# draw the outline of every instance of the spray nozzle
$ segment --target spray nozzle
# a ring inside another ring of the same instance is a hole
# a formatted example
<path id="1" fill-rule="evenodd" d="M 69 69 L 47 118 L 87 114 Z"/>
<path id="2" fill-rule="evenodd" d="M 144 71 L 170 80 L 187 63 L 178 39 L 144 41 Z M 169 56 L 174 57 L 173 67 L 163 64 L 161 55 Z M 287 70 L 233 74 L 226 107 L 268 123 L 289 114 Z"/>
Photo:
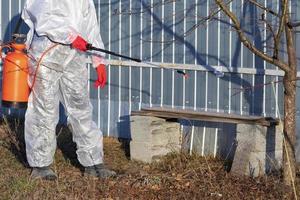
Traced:
<path id="1" fill-rule="evenodd" d="M 214 70 L 214 72 L 213 72 L 218 78 L 222 78 L 224 76 L 224 72 L 218 71 L 219 70 Z"/>
<path id="2" fill-rule="evenodd" d="M 179 74 L 181 74 L 185 77 L 183 78 L 188 78 L 189 77 L 188 74 L 181 70 L 180 70 L 175 71 Z"/>

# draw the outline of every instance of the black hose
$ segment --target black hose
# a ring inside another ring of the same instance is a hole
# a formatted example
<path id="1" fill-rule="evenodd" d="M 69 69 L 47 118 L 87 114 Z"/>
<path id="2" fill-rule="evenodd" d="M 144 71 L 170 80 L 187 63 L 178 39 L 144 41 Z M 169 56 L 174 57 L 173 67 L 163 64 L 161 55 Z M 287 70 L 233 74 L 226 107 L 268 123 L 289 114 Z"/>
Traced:
<path id="1" fill-rule="evenodd" d="M 137 58 L 134 58 L 127 56 L 119 54 L 114 52 L 99 48 L 94 47 L 90 44 L 87 45 L 87 50 L 93 50 L 106 53 L 112 55 L 123 58 L 135 61 L 135 62 L 139 62 L 139 63 L 143 61 Z"/>

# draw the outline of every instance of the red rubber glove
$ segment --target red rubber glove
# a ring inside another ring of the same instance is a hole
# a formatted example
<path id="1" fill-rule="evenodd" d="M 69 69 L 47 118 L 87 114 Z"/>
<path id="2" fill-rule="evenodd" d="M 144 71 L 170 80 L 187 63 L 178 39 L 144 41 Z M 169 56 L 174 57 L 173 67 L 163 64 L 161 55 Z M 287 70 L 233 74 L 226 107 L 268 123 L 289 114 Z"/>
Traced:
<path id="1" fill-rule="evenodd" d="M 94 83 L 94 87 L 96 88 L 100 86 L 100 88 L 104 88 L 106 84 L 107 80 L 106 71 L 105 65 L 104 64 L 100 64 L 96 69 L 98 78 L 97 79 Z"/>
<path id="2" fill-rule="evenodd" d="M 77 36 L 73 42 L 71 43 L 71 47 L 79 50 L 84 52 L 87 51 L 87 44 L 88 44 L 81 36 Z"/>

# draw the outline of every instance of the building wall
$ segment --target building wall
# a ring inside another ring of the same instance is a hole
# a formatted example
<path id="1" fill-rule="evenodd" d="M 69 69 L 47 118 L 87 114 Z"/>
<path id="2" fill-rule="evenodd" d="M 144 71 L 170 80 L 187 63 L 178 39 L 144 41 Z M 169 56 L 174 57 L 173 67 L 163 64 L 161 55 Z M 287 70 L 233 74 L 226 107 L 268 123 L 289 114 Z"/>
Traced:
<path id="1" fill-rule="evenodd" d="M 283 98 L 282 73 L 273 66 L 253 55 L 248 49 L 241 45 L 236 33 L 229 25 L 229 20 L 221 13 L 217 13 L 210 22 L 204 19 L 216 10 L 213 0 L 181 0 L 175 1 L 143 0 L 122 0 L 118 1 L 108 0 L 94 0 L 99 20 L 101 32 L 106 49 L 129 56 L 136 57 L 148 62 L 153 62 L 166 67 L 172 65 L 184 69 L 190 78 L 185 78 L 174 70 L 167 68 L 158 68 L 145 63 L 139 64 L 129 61 L 116 64 L 121 59 L 108 55 L 108 85 L 103 89 L 96 89 L 90 84 L 90 97 L 94 107 L 93 117 L 105 135 L 130 138 L 129 127 L 129 116 L 131 111 L 146 107 L 157 106 L 240 114 L 245 115 L 257 115 L 278 117 L 278 111 L 283 114 Z M 187 121 L 182 121 L 183 127 L 189 139 L 187 145 L 203 154 L 214 154 L 228 152 L 228 148 L 234 139 L 235 125 Z M 249 4 L 242 5 L 243 1 L 234 1 L 230 5 L 231 9 L 237 13 L 243 27 L 247 32 L 249 38 L 261 49 L 270 51 L 266 45 L 271 44 L 270 33 L 257 20 L 260 16 L 259 10 Z M 2 39 L 8 42 L 15 26 L 20 12 L 24 4 L 25 0 L 1 0 L 0 33 Z M 299 19 L 299 2 L 295 0 L 291 2 L 292 15 L 293 19 Z M 279 7 L 277 1 L 260 0 L 259 2 L 277 11 Z M 297 121 L 300 125 L 300 102 L 297 106 Z M 90 69 L 90 83 L 95 79 L 94 69 Z M 297 48 L 300 44 L 300 33 L 296 33 L 296 40 Z M 218 76 L 217 70 L 226 72 L 222 78 Z M 275 23 L 277 19 L 268 15 L 267 19 Z M 22 31 L 26 33 L 26 27 L 22 25 Z M 271 81 L 275 81 L 274 87 L 275 95 L 272 86 Z M 300 57 L 300 51 L 296 52 Z M 300 129 L 298 124 L 298 134 Z"/>

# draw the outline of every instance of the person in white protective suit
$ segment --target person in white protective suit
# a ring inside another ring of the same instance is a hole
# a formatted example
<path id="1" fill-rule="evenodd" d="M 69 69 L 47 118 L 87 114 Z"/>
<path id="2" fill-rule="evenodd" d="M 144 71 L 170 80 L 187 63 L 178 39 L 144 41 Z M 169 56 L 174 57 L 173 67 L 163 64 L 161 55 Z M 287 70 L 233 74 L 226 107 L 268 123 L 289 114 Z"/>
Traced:
<path id="1" fill-rule="evenodd" d="M 89 99 L 88 88 L 88 74 L 86 66 L 86 56 L 87 44 L 90 43 L 94 46 L 100 48 L 104 47 L 100 34 L 99 26 L 97 21 L 96 12 L 93 0 L 27 0 L 22 13 L 22 17 L 25 22 L 30 28 L 27 38 L 27 46 L 29 54 L 31 58 L 29 62 L 29 85 L 33 86 L 28 102 L 28 107 L 25 117 L 25 138 L 27 159 L 29 164 L 32 168 L 31 177 L 36 178 L 48 179 L 52 180 L 57 178 L 56 174 L 50 169 L 56 148 L 56 135 L 55 131 L 59 118 L 59 102 L 63 103 L 70 124 L 72 128 L 74 142 L 77 144 L 77 156 L 79 161 L 85 168 L 85 175 L 90 175 L 103 178 L 111 177 L 116 175 L 116 173 L 104 167 L 103 160 L 103 138 L 102 133 L 97 127 L 95 123 L 92 119 L 92 106 Z M 104 54 L 91 51 L 93 64 L 96 69 L 98 77 L 95 86 L 105 87 L 106 77 Z M 40 65 L 38 63 L 41 58 Z"/>

